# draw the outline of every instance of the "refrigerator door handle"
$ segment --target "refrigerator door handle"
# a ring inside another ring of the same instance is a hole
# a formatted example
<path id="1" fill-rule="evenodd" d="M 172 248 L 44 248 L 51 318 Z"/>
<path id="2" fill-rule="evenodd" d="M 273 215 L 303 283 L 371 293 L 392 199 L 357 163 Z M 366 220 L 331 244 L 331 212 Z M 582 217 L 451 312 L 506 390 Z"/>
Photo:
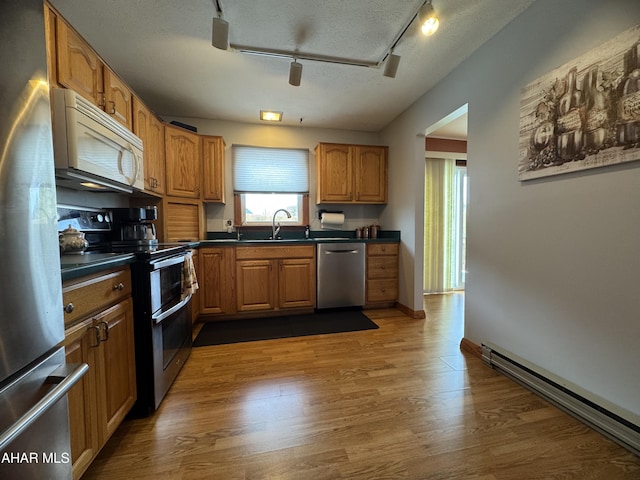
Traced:
<path id="1" fill-rule="evenodd" d="M 88 364 L 64 364 L 49 375 L 45 381 L 48 384 L 56 384 L 56 386 L 43 397 L 20 418 L 4 431 L 0 433 L 0 451 L 3 451 L 10 443 L 33 423 L 53 405 L 65 395 L 89 369 Z"/>

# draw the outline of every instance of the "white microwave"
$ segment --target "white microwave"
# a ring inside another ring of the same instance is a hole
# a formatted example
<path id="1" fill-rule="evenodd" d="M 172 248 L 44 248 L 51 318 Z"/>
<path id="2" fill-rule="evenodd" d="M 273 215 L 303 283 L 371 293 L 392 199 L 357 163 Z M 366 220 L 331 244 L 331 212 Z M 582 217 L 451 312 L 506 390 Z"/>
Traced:
<path id="1" fill-rule="evenodd" d="M 53 141 L 57 184 L 76 189 L 99 189 L 131 193 L 135 189 L 144 190 L 143 155 L 143 141 L 106 113 L 72 90 L 59 88 L 55 88 L 52 92 Z"/>

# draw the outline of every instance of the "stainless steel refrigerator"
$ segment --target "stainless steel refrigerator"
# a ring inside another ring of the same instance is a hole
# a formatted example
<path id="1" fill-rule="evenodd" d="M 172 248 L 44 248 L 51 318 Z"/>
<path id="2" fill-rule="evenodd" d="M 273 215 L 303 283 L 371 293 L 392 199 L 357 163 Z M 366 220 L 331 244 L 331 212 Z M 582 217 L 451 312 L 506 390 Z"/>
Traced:
<path id="1" fill-rule="evenodd" d="M 49 91 L 47 73 L 43 0 L 1 0 L 0 5 L 0 478 L 23 479 L 71 479 L 71 459 L 68 416 L 67 391 L 86 372 L 87 365 L 66 365 L 64 349 L 57 347 L 64 338 L 60 266 L 56 217 L 56 198 Z"/>

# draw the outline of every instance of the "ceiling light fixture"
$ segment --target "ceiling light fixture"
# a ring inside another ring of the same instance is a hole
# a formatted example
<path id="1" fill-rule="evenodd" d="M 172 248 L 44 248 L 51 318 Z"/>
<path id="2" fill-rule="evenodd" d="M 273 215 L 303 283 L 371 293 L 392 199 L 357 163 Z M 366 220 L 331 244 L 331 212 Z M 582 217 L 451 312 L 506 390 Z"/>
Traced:
<path id="1" fill-rule="evenodd" d="M 299 86 L 301 82 L 301 78 L 303 65 L 298 63 L 295 58 L 294 61 L 290 65 L 289 80 L 289 84 L 293 86 Z"/>
<path id="2" fill-rule="evenodd" d="M 390 53 L 387 58 L 383 75 L 391 78 L 395 78 L 401 57 L 392 53 Z"/>
<path id="3" fill-rule="evenodd" d="M 271 111 L 267 111 L 261 110 L 260 113 L 260 120 L 272 122 L 278 122 L 282 121 L 282 118 L 283 112 Z"/>
<path id="4" fill-rule="evenodd" d="M 229 26 L 228 22 L 222 19 L 222 12 L 218 2 L 215 0 L 214 1 L 216 8 L 216 12 L 218 16 L 213 18 L 212 23 L 212 45 L 216 48 L 223 50 L 228 50 L 229 46 L 228 36 L 229 30 Z"/>
<path id="5" fill-rule="evenodd" d="M 420 8 L 418 14 L 418 18 L 420 27 L 423 34 L 428 36 L 434 34 L 438 29 L 439 25 L 439 21 L 435 13 L 435 11 L 430 0 Z"/>

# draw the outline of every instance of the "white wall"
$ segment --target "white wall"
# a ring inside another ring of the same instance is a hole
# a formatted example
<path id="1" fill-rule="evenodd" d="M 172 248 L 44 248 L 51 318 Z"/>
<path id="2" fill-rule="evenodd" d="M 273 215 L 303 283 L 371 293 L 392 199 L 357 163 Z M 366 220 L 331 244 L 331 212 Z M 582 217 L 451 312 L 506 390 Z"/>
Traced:
<path id="1" fill-rule="evenodd" d="M 385 207 L 381 206 L 315 205 L 315 198 L 315 146 L 320 142 L 327 142 L 361 144 L 380 144 L 378 133 L 339 130 L 275 126 L 191 118 L 172 118 L 164 118 L 168 121 L 176 120 L 197 127 L 199 134 L 224 136 L 226 146 L 225 152 L 226 168 L 226 205 L 211 204 L 207 205 L 207 231 L 225 231 L 225 220 L 234 218 L 233 206 L 232 163 L 231 146 L 235 144 L 268 147 L 303 148 L 309 149 L 310 189 L 310 220 L 312 229 L 322 229 L 316 212 L 320 209 L 344 211 L 346 219 L 343 228 L 349 230 L 365 225 L 376 223 Z"/>
<path id="2" fill-rule="evenodd" d="M 423 133 L 428 127 L 466 103 L 469 107 L 468 171 L 470 186 L 465 337 L 476 343 L 492 342 L 574 384 L 637 423 L 640 416 L 640 291 L 640 162 L 520 183 L 517 177 L 520 88 L 640 22 L 640 3 L 636 0 L 539 0 L 382 131 L 381 141 L 389 145 L 393 162 L 390 167 L 390 203 L 380 219 L 388 227 L 403 230 L 401 303 L 422 309 L 423 177 L 424 172 Z"/>

